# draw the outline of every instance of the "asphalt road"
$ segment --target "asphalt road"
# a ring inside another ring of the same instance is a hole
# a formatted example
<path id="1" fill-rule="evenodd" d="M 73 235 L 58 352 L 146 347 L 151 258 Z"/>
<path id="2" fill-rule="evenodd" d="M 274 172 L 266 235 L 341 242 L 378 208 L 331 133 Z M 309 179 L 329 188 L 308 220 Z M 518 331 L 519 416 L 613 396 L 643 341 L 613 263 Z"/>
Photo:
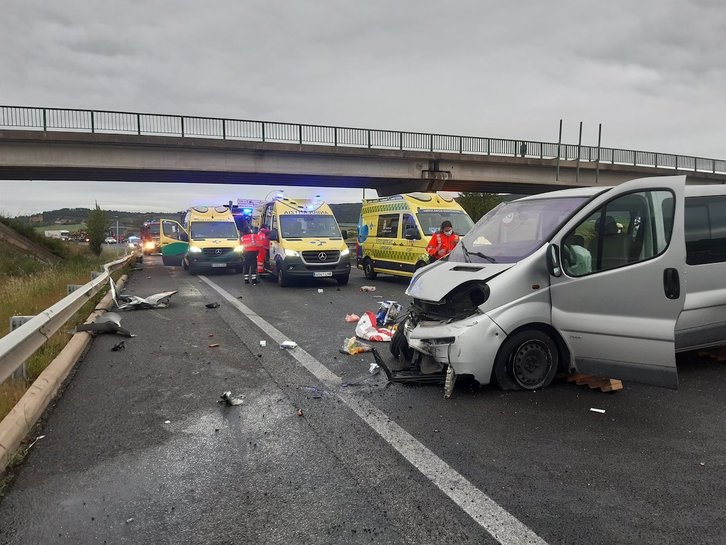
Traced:
<path id="1" fill-rule="evenodd" d="M 197 279 L 178 269 L 164 268 L 154 255 L 131 277 L 127 292 L 141 296 L 178 288 L 167 309 L 124 312 L 122 324 L 139 336 L 126 340 L 126 351 L 109 350 L 120 338 L 99 335 L 44 424 L 44 438 L 36 443 L 0 507 L 0 543 L 216 543 L 497 543 L 548 543 L 635 544 L 726 543 L 726 422 L 724 418 L 726 365 L 688 354 L 679 357 L 680 390 L 673 391 L 627 383 L 622 391 L 610 395 L 561 381 L 540 392 L 505 392 L 460 381 L 451 399 L 444 400 L 441 386 L 386 385 L 383 375 L 369 375 L 370 354 L 351 356 L 338 353 L 344 338 L 354 335 L 354 324 L 344 323 L 345 313 L 375 310 L 383 299 L 405 300 L 406 280 L 381 276 L 372 283 L 355 270 L 347 287 L 326 280 L 284 289 L 270 281 L 244 286 L 239 275 L 220 274 Z M 241 406 L 227 407 L 215 402 L 225 389 L 244 399 Z M 278 347 L 281 337 L 299 343 L 291 352 Z M 360 292 L 360 285 L 376 285 L 377 292 Z M 209 302 L 220 302 L 219 309 L 206 309 Z"/>

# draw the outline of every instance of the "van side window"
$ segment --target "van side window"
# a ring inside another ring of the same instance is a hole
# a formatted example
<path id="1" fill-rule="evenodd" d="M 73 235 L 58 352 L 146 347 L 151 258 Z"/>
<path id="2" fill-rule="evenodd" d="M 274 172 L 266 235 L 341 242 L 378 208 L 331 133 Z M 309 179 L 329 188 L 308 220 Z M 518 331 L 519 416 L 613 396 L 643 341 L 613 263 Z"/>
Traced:
<path id="1" fill-rule="evenodd" d="M 377 237 L 388 238 L 398 238 L 399 214 L 387 214 L 385 215 L 380 215 L 378 220 L 377 233 Z"/>
<path id="2" fill-rule="evenodd" d="M 408 235 L 416 239 L 420 239 L 420 234 L 414 218 L 411 214 L 403 214 L 403 231 L 402 233 L 405 238 Z"/>
<path id="3" fill-rule="evenodd" d="M 726 197 L 711 196 L 709 197 L 694 197 L 686 199 L 685 216 L 686 261 L 688 265 L 697 265 L 722 262 L 726 262 Z"/>
<path id="4" fill-rule="evenodd" d="M 163 234 L 168 238 L 177 240 L 181 240 L 178 224 L 174 221 L 162 220 L 163 230 Z"/>
<path id="5" fill-rule="evenodd" d="M 671 192 L 663 190 L 656 190 L 632 193 L 618 197 L 596 211 L 562 239 L 562 260 L 565 273 L 575 277 L 612 269 L 647 260 L 660 254 L 666 249 L 672 231 L 674 198 Z"/>

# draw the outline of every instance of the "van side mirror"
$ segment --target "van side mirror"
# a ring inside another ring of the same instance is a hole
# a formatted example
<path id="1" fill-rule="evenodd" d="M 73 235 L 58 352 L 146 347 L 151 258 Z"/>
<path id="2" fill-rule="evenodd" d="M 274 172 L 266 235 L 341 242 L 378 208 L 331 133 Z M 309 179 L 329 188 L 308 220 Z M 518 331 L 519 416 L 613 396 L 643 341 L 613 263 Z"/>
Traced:
<path id="1" fill-rule="evenodd" d="M 275 241 L 275 242 L 279 241 L 279 235 L 277 229 L 273 229 L 269 232 L 268 236 L 268 240 L 271 241 Z"/>
<path id="2" fill-rule="evenodd" d="M 555 244 L 550 244 L 547 250 L 547 267 L 549 272 L 551 276 L 560 277 L 562 274 L 562 270 L 560 262 L 559 251 L 559 247 Z"/>
<path id="3" fill-rule="evenodd" d="M 342 230 L 341 233 L 343 239 L 346 240 L 348 237 L 348 231 L 346 230 Z"/>
<path id="4" fill-rule="evenodd" d="M 404 232 L 404 238 L 408 240 L 418 240 L 421 238 L 420 233 L 419 233 L 417 228 L 413 227 L 407 227 Z"/>

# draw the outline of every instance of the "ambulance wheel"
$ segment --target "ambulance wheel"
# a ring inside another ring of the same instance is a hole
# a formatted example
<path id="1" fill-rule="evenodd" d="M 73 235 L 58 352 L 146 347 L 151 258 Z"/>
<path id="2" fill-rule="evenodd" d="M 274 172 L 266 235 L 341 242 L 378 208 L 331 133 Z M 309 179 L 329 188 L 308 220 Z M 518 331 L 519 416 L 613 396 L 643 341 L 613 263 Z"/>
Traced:
<path id="1" fill-rule="evenodd" d="M 428 264 L 422 261 L 418 261 L 415 266 L 415 271 L 427 265 Z"/>
<path id="2" fill-rule="evenodd" d="M 348 284 L 349 280 L 349 275 L 347 275 L 343 277 L 339 277 L 336 279 L 339 286 L 343 286 Z"/>
<path id="3" fill-rule="evenodd" d="M 374 268 L 372 260 L 368 256 L 364 260 L 363 266 L 365 277 L 370 280 L 376 280 L 377 274 Z"/>
<path id="4" fill-rule="evenodd" d="M 189 266 L 188 263 L 184 257 L 182 260 L 182 266 L 184 270 L 189 270 Z"/>
<path id="5" fill-rule="evenodd" d="M 502 345 L 495 361 L 494 374 L 497 382 L 503 390 L 534 390 L 544 388 L 551 383 L 557 371 L 559 358 L 557 348 L 553 340 L 545 333 L 539 330 L 532 329 L 522 331 L 508 338 Z"/>
<path id="6" fill-rule="evenodd" d="M 286 287 L 290 285 L 290 281 L 288 277 L 284 272 L 281 267 L 278 267 L 277 273 L 277 277 L 278 285 L 281 287 Z"/>

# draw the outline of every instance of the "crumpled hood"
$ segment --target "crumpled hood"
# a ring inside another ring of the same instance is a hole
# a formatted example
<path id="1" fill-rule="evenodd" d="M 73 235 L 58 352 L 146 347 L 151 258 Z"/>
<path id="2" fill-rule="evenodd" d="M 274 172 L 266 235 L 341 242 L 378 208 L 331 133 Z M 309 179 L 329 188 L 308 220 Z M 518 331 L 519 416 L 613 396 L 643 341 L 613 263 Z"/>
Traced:
<path id="1" fill-rule="evenodd" d="M 453 289 L 462 283 L 474 280 L 485 281 L 512 267 L 514 263 L 499 264 L 489 263 L 471 263 L 439 261 L 418 271 L 412 279 L 410 284 L 405 293 L 414 298 L 434 302 L 440 301 Z"/>

